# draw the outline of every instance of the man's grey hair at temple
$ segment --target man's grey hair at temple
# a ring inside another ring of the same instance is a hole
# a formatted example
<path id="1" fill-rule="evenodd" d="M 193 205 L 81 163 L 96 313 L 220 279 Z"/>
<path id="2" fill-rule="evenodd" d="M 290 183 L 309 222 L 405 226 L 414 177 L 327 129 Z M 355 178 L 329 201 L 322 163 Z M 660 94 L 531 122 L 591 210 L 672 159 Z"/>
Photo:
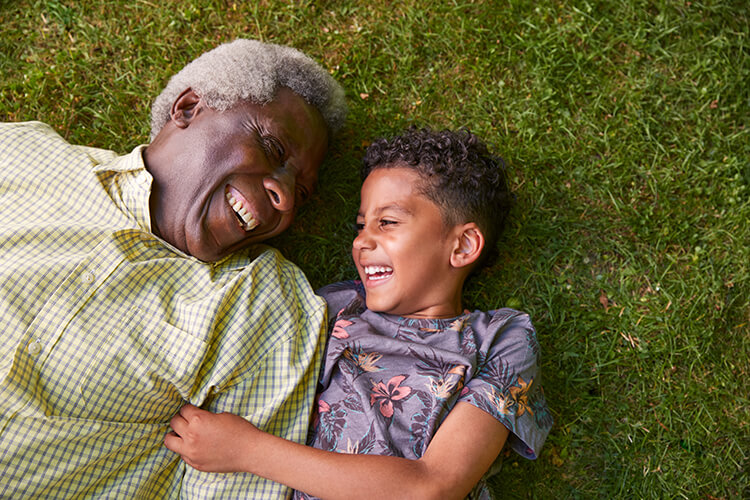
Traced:
<path id="1" fill-rule="evenodd" d="M 217 111 L 227 110 L 243 99 L 262 105 L 271 101 L 279 87 L 288 87 L 320 112 L 331 134 L 335 134 L 343 125 L 347 111 L 343 89 L 326 70 L 306 55 L 294 48 L 252 40 L 240 39 L 219 46 L 197 58 L 172 77 L 165 88 L 153 103 L 151 117 L 151 141 L 170 119 L 171 106 L 183 91 L 191 89 L 202 98 L 209 107 Z"/>

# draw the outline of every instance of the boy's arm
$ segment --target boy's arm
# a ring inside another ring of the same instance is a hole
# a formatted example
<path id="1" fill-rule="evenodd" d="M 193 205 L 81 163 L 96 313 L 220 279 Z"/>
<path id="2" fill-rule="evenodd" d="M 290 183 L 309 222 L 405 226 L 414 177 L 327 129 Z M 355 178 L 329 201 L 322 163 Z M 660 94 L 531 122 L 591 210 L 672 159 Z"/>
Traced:
<path id="1" fill-rule="evenodd" d="M 349 499 L 355 491 L 358 498 L 410 497 L 421 498 L 463 498 L 469 493 L 498 455 L 509 434 L 508 429 L 489 414 L 467 403 L 459 402 L 438 429 L 423 457 L 417 460 L 386 456 L 345 454 L 324 451 L 294 443 L 260 431 L 242 418 L 231 414 L 213 414 L 188 405 L 171 421 L 174 432 L 165 436 L 165 445 L 182 456 L 189 465 L 200 470 L 220 472 L 241 471 L 253 473 L 318 497 Z"/>

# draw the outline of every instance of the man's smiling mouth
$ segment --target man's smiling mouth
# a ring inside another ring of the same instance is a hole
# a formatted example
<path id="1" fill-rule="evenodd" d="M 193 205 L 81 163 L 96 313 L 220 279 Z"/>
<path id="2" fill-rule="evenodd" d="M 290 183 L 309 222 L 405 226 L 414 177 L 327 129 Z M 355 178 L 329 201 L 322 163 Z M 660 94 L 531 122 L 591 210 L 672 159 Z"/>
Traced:
<path id="1" fill-rule="evenodd" d="M 226 198 L 230 206 L 234 212 L 242 228 L 247 232 L 251 231 L 259 225 L 259 223 L 250 211 L 247 205 L 249 205 L 243 196 L 235 189 L 228 186 L 226 192 Z"/>

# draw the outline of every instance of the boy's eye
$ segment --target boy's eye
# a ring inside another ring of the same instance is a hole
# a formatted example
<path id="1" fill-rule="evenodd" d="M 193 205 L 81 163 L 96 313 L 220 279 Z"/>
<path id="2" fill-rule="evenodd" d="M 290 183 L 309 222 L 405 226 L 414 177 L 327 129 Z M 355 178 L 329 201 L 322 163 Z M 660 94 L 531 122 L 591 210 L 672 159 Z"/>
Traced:
<path id="1" fill-rule="evenodd" d="M 398 223 L 395 221 L 386 219 L 382 219 L 379 221 L 381 226 L 392 225 Z"/>
<path id="2" fill-rule="evenodd" d="M 364 228 L 364 223 L 357 222 L 354 224 L 354 228 L 356 232 L 361 232 Z"/>

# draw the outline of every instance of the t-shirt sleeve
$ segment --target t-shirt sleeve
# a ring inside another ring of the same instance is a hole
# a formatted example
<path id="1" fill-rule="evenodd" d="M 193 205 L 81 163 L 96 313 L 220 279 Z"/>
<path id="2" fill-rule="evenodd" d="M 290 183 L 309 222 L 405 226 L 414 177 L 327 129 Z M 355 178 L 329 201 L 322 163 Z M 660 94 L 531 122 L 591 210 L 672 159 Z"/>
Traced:
<path id="1" fill-rule="evenodd" d="M 349 314 L 356 314 L 361 312 L 364 308 L 365 301 L 363 288 L 361 282 L 357 280 L 349 280 L 326 285 L 315 292 L 326 300 L 328 311 L 328 321 L 329 329 L 332 329 L 339 314 L 346 312 Z"/>
<path id="2" fill-rule="evenodd" d="M 528 315 L 509 309 L 502 309 L 489 313 L 489 322 L 478 322 L 473 324 L 480 342 L 477 352 L 479 358 L 476 374 L 468 380 L 458 401 L 467 402 L 491 414 L 511 431 L 507 443 L 518 453 L 526 458 L 535 460 L 553 423 L 543 392 L 538 362 L 540 350 L 535 331 Z"/>

